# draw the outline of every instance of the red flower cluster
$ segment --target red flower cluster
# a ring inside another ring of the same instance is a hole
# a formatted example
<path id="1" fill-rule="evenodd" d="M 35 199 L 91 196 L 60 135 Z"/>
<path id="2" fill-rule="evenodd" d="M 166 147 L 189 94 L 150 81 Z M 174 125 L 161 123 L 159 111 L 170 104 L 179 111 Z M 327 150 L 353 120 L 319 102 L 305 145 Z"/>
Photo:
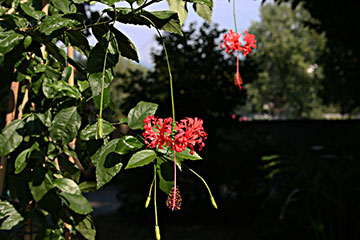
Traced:
<path id="1" fill-rule="evenodd" d="M 243 45 L 239 40 L 242 34 L 237 33 L 230 29 L 230 32 L 224 35 L 220 45 L 221 48 L 225 49 L 226 52 L 232 55 L 236 51 L 242 52 L 243 56 L 248 56 L 246 55 L 252 52 L 252 48 L 256 49 L 257 48 L 256 44 L 255 35 L 248 33 L 246 29 L 244 33 L 243 39 L 245 43 Z"/>
<path id="2" fill-rule="evenodd" d="M 204 141 L 207 137 L 207 133 L 205 133 L 203 126 L 203 120 L 196 118 L 187 118 L 180 121 L 180 123 L 176 122 L 176 125 L 174 129 L 174 134 L 172 137 L 172 118 L 170 117 L 165 119 L 159 118 L 152 116 L 148 116 L 143 121 L 145 130 L 143 134 L 147 147 L 154 148 L 157 146 L 159 149 L 163 149 L 163 146 L 168 147 L 177 152 L 181 152 L 185 150 L 186 146 L 190 148 L 190 153 L 193 154 L 196 143 L 201 151 L 205 145 Z"/>
<path id="3" fill-rule="evenodd" d="M 245 43 L 242 46 L 242 44 L 239 40 L 241 36 L 242 35 L 235 32 L 234 32 L 230 28 L 230 32 L 225 34 L 222 41 L 221 42 L 220 47 L 226 51 L 229 54 L 233 55 L 235 51 L 242 52 L 243 56 L 245 57 L 250 53 L 251 53 L 253 48 L 255 49 L 257 48 L 256 44 L 255 35 L 253 35 L 249 33 L 245 30 L 244 34 L 243 39 Z M 237 71 L 234 79 L 235 83 L 235 85 L 242 89 L 242 79 L 239 72 L 239 53 L 237 56 Z"/>

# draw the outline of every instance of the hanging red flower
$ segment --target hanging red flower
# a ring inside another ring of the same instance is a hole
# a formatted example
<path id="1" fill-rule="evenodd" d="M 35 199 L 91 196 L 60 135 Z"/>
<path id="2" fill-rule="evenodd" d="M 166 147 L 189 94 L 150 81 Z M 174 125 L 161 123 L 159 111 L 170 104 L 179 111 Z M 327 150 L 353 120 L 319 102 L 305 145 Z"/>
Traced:
<path id="1" fill-rule="evenodd" d="M 241 41 L 240 43 L 240 38 L 242 34 L 235 32 L 231 29 L 230 28 L 230 32 L 225 34 L 221 42 L 220 47 L 223 49 L 225 49 L 226 53 L 230 54 L 233 56 L 237 51 L 237 71 L 234 79 L 235 81 L 235 85 L 242 89 L 242 79 L 239 72 L 239 55 L 241 52 L 245 58 L 250 52 L 251 54 L 252 50 L 257 48 L 256 44 L 255 35 L 249 33 L 245 30 L 243 38 L 244 43 L 243 45 Z"/>
<path id="2" fill-rule="evenodd" d="M 143 120 L 145 130 L 143 134 L 143 135 L 145 139 L 145 143 L 149 145 L 146 147 L 155 148 L 157 145 L 160 150 L 164 147 L 162 146 L 169 147 L 171 144 L 172 140 L 170 136 L 172 132 L 172 119 L 171 117 L 164 119 L 160 118 L 156 118 L 153 116 L 148 116 Z"/>
<path id="3" fill-rule="evenodd" d="M 207 137 L 207 133 L 205 133 L 203 126 L 203 121 L 202 119 L 194 118 L 196 119 L 191 118 L 187 118 L 185 119 L 180 121 L 180 122 L 176 127 L 176 132 L 174 145 L 175 151 L 179 152 L 183 151 L 187 147 L 191 148 L 190 149 L 190 154 L 194 154 L 194 147 L 196 144 L 199 146 L 199 150 L 200 152 L 205 145 L 204 141 Z"/>
<path id="4" fill-rule="evenodd" d="M 162 150 L 163 146 L 168 147 L 177 152 L 185 151 L 186 147 L 190 148 L 190 153 L 193 154 L 195 145 L 198 145 L 200 151 L 205 145 L 204 141 L 207 137 L 207 133 L 205 133 L 203 126 L 203 120 L 196 118 L 187 118 L 180 121 L 180 123 L 176 122 L 173 137 L 172 134 L 172 118 L 170 117 L 165 119 L 159 118 L 152 116 L 148 116 L 143 120 L 145 130 L 143 134 L 147 147 L 153 148 L 157 147 Z"/>
<path id="5" fill-rule="evenodd" d="M 163 146 L 173 149 L 174 157 L 174 186 L 171 191 L 165 204 L 172 210 L 180 210 L 181 202 L 180 192 L 176 183 L 176 152 L 183 152 L 187 147 L 190 148 L 190 154 L 194 155 L 194 149 L 195 145 L 199 145 L 199 150 L 200 152 L 205 145 L 204 141 L 207 137 L 207 133 L 204 131 L 203 124 L 203 120 L 196 118 L 187 118 L 175 123 L 174 129 L 172 128 L 173 122 L 171 117 L 164 119 L 155 117 L 152 115 L 146 117 L 143 122 L 145 131 L 143 133 L 147 147 L 153 148 L 157 147 L 162 150 Z"/>

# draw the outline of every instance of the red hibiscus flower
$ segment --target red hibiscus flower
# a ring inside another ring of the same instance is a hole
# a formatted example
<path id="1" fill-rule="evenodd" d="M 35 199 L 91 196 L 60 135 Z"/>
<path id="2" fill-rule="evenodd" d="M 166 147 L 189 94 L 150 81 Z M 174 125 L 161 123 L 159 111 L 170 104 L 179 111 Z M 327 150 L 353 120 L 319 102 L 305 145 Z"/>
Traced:
<path id="1" fill-rule="evenodd" d="M 171 210 L 180 210 L 181 200 L 178 188 L 176 184 L 176 152 L 183 152 L 187 147 L 190 148 L 190 154 L 194 154 L 194 146 L 198 144 L 200 152 L 205 145 L 204 141 L 207 137 L 207 133 L 205 133 L 203 126 L 203 120 L 196 118 L 187 118 L 180 121 L 180 123 L 175 122 L 176 126 L 172 130 L 172 118 L 170 117 L 163 120 L 162 118 L 157 118 L 153 116 L 148 116 L 143 120 L 145 130 L 143 133 L 147 147 L 153 148 L 157 147 L 161 150 L 163 146 L 170 147 L 174 154 L 174 186 L 168 197 L 166 204 Z"/>
<path id="2" fill-rule="evenodd" d="M 143 134 L 147 147 L 153 148 L 157 147 L 162 150 L 162 146 L 169 147 L 177 152 L 183 152 L 188 146 L 190 149 L 190 153 L 193 154 L 195 145 L 198 145 L 200 151 L 205 145 L 204 140 L 208 137 L 204 130 L 203 126 L 203 120 L 196 118 L 187 118 L 179 122 L 181 123 L 176 123 L 173 136 L 172 135 L 172 118 L 170 117 L 165 119 L 159 118 L 152 116 L 148 116 L 143 121 L 145 130 Z"/>
<path id="3" fill-rule="evenodd" d="M 206 134 L 202 125 L 203 125 L 203 120 L 196 118 L 195 119 L 191 118 L 187 118 L 185 119 L 180 121 L 180 122 L 176 127 L 176 131 L 174 147 L 175 151 L 179 152 L 183 151 L 187 147 L 191 148 L 190 149 L 190 154 L 194 154 L 194 147 L 196 144 L 199 146 L 199 150 L 200 152 L 205 145 L 203 141 L 207 138 L 207 134 Z"/>
<path id="4" fill-rule="evenodd" d="M 170 146 L 172 141 L 170 136 L 172 132 L 172 118 L 170 117 L 163 120 L 162 118 L 156 118 L 153 116 L 148 116 L 143 120 L 145 130 L 143 134 L 143 135 L 145 139 L 145 143 L 149 145 L 146 147 L 155 148 L 157 145 L 161 150 L 163 146 L 169 147 Z"/>
<path id="5" fill-rule="evenodd" d="M 226 53 L 230 54 L 233 56 L 236 51 L 238 52 L 237 57 L 237 71 L 234 79 L 235 81 L 235 85 L 242 89 L 242 79 L 239 72 L 239 55 L 241 52 L 245 58 L 250 52 L 251 54 L 252 50 L 257 48 L 256 44 L 255 35 L 249 33 L 245 30 L 243 38 L 244 44 L 240 43 L 240 38 L 242 34 L 239 34 L 230 29 L 230 32 L 225 34 L 221 42 L 220 47 L 223 49 L 225 49 Z"/>

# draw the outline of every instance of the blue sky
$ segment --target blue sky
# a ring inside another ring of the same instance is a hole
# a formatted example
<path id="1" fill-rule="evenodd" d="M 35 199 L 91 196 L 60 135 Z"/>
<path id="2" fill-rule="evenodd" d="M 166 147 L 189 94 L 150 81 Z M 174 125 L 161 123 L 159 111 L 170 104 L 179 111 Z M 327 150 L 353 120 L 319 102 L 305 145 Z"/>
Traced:
<path id="1" fill-rule="evenodd" d="M 137 48 L 141 64 L 148 66 L 152 66 L 151 52 L 151 48 L 156 46 L 156 42 L 154 38 L 156 31 L 147 27 L 116 23 L 116 27 L 131 39 Z M 248 28 L 251 24 L 251 22 L 260 20 L 260 15 L 259 8 L 262 0 L 236 0 L 236 10 L 238 30 L 240 32 Z M 232 1 L 230 4 L 227 0 L 214 0 L 214 6 L 212 18 L 212 23 L 218 23 L 221 29 L 229 29 L 234 28 Z M 186 29 L 191 22 L 197 21 L 199 26 L 205 21 L 195 13 L 191 5 L 188 8 L 189 13 L 184 25 Z M 166 10 L 169 8 L 167 2 L 164 1 L 159 3 L 154 4 L 147 8 L 147 10 Z M 100 11 L 106 7 L 105 5 L 98 3 L 91 7 L 93 8 L 91 9 Z M 116 4 L 116 6 L 128 6 L 127 2 L 121 2 Z M 94 45 L 97 41 L 93 38 L 89 38 L 91 45 Z"/>

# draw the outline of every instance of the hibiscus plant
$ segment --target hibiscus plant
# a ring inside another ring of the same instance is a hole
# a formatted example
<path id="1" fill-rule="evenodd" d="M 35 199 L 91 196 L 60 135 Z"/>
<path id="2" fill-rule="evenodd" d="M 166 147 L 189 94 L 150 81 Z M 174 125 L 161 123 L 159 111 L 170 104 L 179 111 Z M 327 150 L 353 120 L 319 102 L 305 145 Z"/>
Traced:
<path id="1" fill-rule="evenodd" d="M 9 95 L 6 123 L 0 134 L 0 230 L 7 230 L 11 239 L 25 238 L 30 239 L 95 239 L 96 232 L 91 214 L 93 210 L 83 193 L 100 189 L 122 171 L 153 164 L 154 178 L 150 188 L 148 198 L 144 197 L 146 207 L 154 199 L 156 240 L 161 238 L 156 212 L 156 191 L 157 187 L 169 196 L 166 205 L 172 210 L 180 209 L 181 199 L 176 181 L 176 171 L 184 166 L 202 180 L 209 191 L 212 204 L 217 207 L 214 199 L 205 181 L 195 171 L 183 164 L 185 160 L 201 160 L 194 147 L 202 148 L 207 135 L 204 130 L 201 119 L 191 118 L 175 121 L 174 99 L 172 99 L 173 117 L 163 119 L 156 116 L 157 103 L 140 102 L 130 111 L 127 117 L 111 123 L 102 112 L 111 106 L 110 84 L 114 78 L 114 68 L 121 56 L 139 62 L 137 51 L 131 40 L 116 26 L 117 22 L 154 28 L 160 35 L 160 30 L 182 35 L 181 26 L 187 16 L 187 7 L 192 5 L 197 13 L 209 22 L 213 5 L 212 0 L 167 0 L 171 10 L 147 11 L 148 7 L 164 0 L 126 0 L 128 7 L 115 7 L 116 0 L 14 0 L 0 0 L 0 57 L 1 87 L 8 90 L 2 99 Z M 95 19 L 87 13 L 95 1 L 107 6 Z M 174 178 L 171 182 L 163 178 L 163 164 L 174 164 Z M 118 130 L 117 125 L 126 123 L 133 134 L 115 138 L 113 132 Z M 95 167 L 96 181 L 85 181 L 80 176 L 91 168 Z M 98 40 L 95 46 L 90 46 L 87 38 L 90 34 Z M 75 59 L 71 53 L 74 48 L 81 57 Z M 171 69 L 169 64 L 169 80 L 172 87 Z M 82 65 L 81 59 L 86 59 L 86 64 Z"/>

